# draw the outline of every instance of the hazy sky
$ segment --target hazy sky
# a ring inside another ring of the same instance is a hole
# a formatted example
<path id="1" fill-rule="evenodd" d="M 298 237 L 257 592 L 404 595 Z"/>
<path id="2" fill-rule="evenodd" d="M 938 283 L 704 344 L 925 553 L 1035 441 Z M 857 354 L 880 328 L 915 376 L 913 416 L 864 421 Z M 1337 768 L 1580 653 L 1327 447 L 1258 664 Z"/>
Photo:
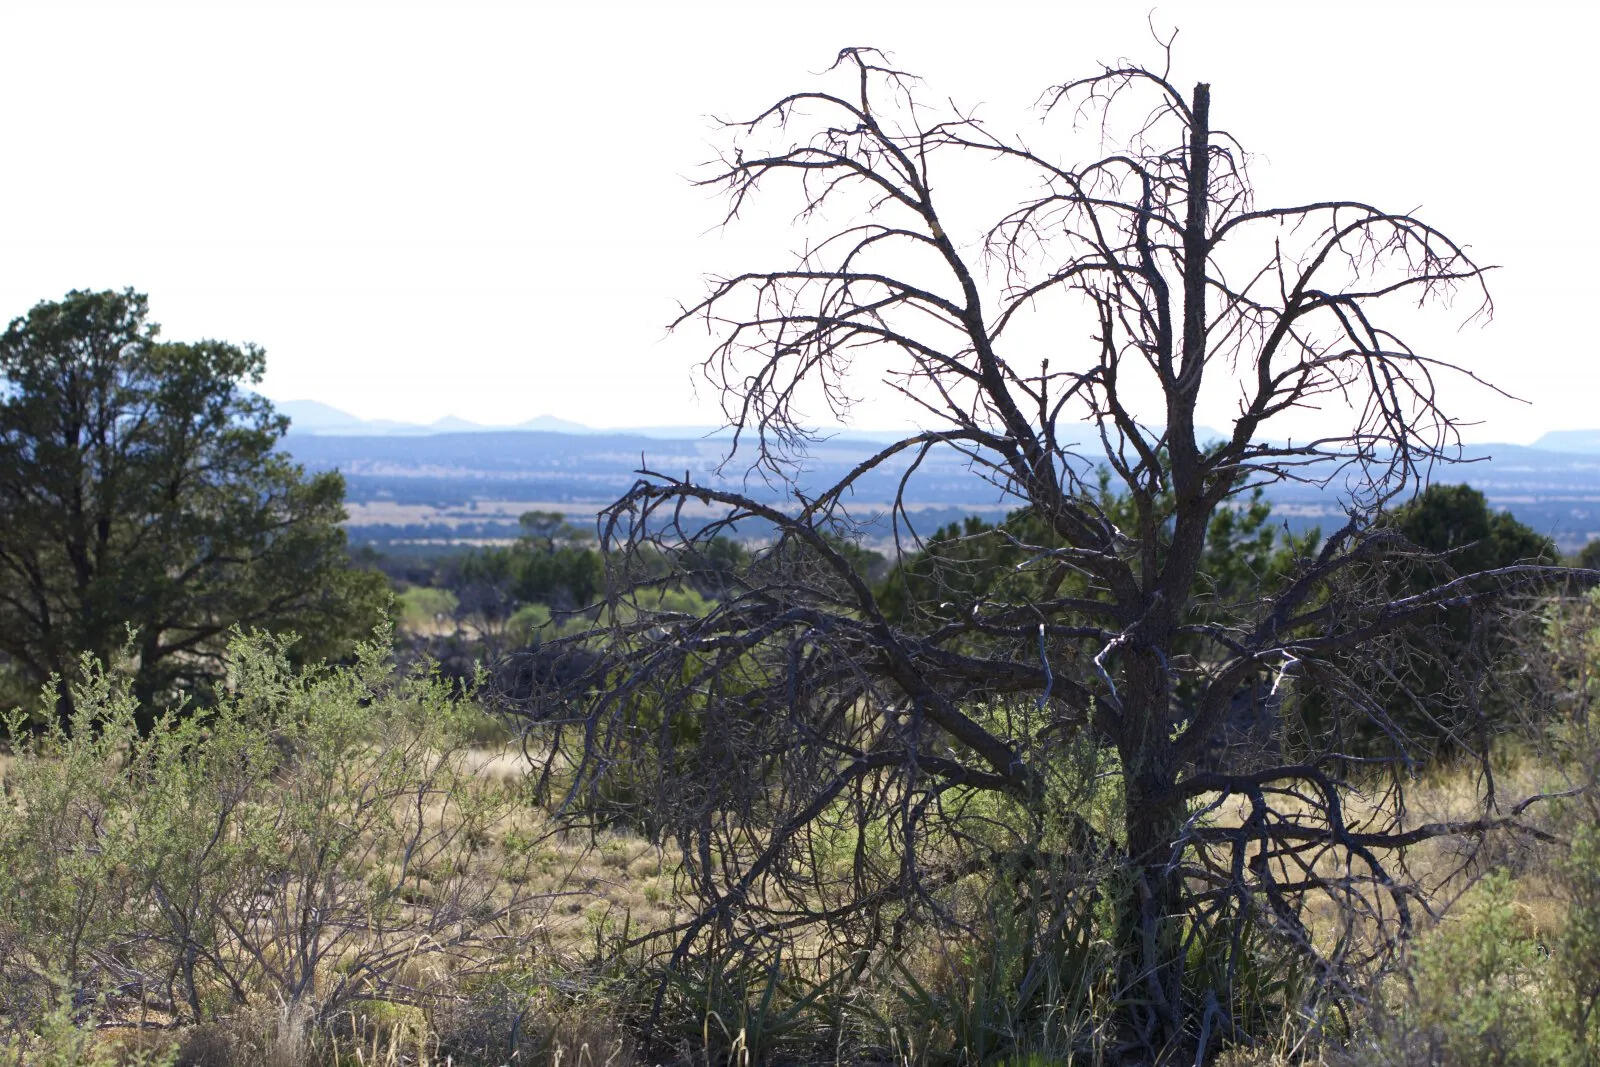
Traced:
<path id="1" fill-rule="evenodd" d="M 930 93 L 976 104 L 997 131 L 1034 128 L 1024 108 L 1039 90 L 1123 55 L 1153 58 L 1144 3 L 525 4 L 357 2 L 26 4 L 0 0 L 0 94 L 6 150 L 0 178 L 0 320 L 72 288 L 137 287 L 170 338 L 254 341 L 268 349 L 268 396 L 319 399 L 367 417 L 517 422 L 545 412 L 600 425 L 714 422 L 709 395 L 695 396 L 689 370 L 704 337 L 664 335 L 677 302 L 698 296 L 701 275 L 769 256 L 762 235 L 709 233 L 718 205 L 685 181 L 711 153 L 708 114 L 740 115 L 812 80 L 844 44 L 875 44 L 927 79 Z M 1600 280 L 1593 50 L 1600 24 L 1592 3 L 1289 3 L 1189 2 L 1157 5 L 1156 22 L 1179 27 L 1175 79 L 1213 83 L 1213 117 L 1262 156 L 1254 174 L 1267 202 L 1351 196 L 1422 213 L 1498 265 L 1496 322 L 1449 336 L 1452 353 L 1532 404 L 1461 392 L 1456 410 L 1484 421 L 1474 437 L 1529 441 L 1548 428 L 1600 426 L 1595 311 Z M 899 410 L 867 407 L 855 420 L 866 427 L 899 424 Z"/>

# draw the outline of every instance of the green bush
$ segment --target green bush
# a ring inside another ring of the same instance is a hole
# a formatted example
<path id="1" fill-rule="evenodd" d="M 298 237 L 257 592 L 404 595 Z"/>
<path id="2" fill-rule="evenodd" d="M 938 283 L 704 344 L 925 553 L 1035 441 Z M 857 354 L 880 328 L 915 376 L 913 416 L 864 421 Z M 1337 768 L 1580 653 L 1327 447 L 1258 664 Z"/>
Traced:
<path id="1" fill-rule="evenodd" d="M 0 807 L 0 1008 L 13 1042 L 25 1047 L 57 1004 L 94 1005 L 112 1022 L 157 1017 L 195 1024 L 251 1006 L 298 1005 L 313 1019 L 362 1000 L 426 1001 L 461 976 L 482 972 L 531 949 L 544 899 L 528 887 L 527 858 L 488 846 L 526 806 L 517 784 L 477 780 L 466 737 L 482 713 L 427 677 L 396 674 L 382 633 L 347 667 L 295 670 L 286 656 L 290 641 L 263 635 L 236 638 L 227 654 L 227 695 L 203 717 L 167 713 L 142 737 L 128 678 L 87 659 L 72 689 L 75 720 L 18 744 Z"/>
<path id="2" fill-rule="evenodd" d="M 1584 795 L 1576 806 L 1585 816 L 1572 831 L 1570 847 L 1556 864 L 1556 886 L 1566 905 L 1565 923 L 1555 943 L 1555 973 L 1563 1019 L 1575 1045 L 1593 1058 L 1600 1058 L 1600 959 L 1600 818 L 1594 808 L 1595 796 L 1592 791 Z"/>
<path id="3" fill-rule="evenodd" d="M 73 1010 L 70 999 L 64 999 L 37 1018 L 25 1044 L 25 1055 L 19 1056 L 17 1062 L 26 1067 L 171 1067 L 177 1059 L 177 1051 L 170 1040 L 158 1042 L 160 1047 L 154 1051 L 133 1048 L 103 1039 L 96 1031 L 93 1017 Z"/>
<path id="4" fill-rule="evenodd" d="M 453 619 L 459 606 L 457 595 L 448 590 L 424 586 L 414 586 L 404 590 L 396 598 L 402 624 L 413 630 L 422 629 L 442 619 Z"/>
<path id="5" fill-rule="evenodd" d="M 1549 953 L 1515 899 L 1512 880 L 1503 870 L 1489 874 L 1442 925 L 1416 947 L 1411 969 L 1414 998 L 1407 1011 L 1408 1043 L 1422 1045 L 1429 1052 L 1428 1063 L 1497 1065 L 1501 1067 L 1549 1067 L 1576 1062 L 1570 1033 L 1562 1026 L 1549 989 Z"/>

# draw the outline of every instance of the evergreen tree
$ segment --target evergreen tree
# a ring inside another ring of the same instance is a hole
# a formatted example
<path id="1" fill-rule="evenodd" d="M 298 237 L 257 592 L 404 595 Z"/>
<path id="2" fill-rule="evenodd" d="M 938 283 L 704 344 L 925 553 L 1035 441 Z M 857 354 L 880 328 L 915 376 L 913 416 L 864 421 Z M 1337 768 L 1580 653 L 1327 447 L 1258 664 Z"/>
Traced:
<path id="1" fill-rule="evenodd" d="M 230 629 L 241 627 L 300 633 L 299 654 L 310 658 L 343 652 L 380 617 L 384 584 L 381 576 L 349 567 L 342 522 L 344 481 L 334 472 L 309 476 L 275 447 L 288 426 L 267 400 L 245 388 L 263 374 L 262 350 L 213 340 L 177 344 L 160 340 L 144 295 L 129 291 L 71 292 L 61 301 L 40 303 L 0 335 L 0 652 L 29 684 L 71 673 L 83 652 L 111 661 L 124 646 L 132 647 L 135 690 L 151 713 L 153 703 L 190 696 L 203 700 L 221 675 Z"/>

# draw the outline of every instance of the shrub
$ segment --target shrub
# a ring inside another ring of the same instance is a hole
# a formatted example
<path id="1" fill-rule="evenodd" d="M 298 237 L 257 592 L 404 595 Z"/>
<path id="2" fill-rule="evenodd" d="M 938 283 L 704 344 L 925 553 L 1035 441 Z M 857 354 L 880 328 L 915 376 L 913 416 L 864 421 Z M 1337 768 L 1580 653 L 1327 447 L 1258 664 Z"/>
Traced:
<path id="1" fill-rule="evenodd" d="M 436 624 L 442 620 L 453 618 L 459 606 L 458 598 L 449 590 L 423 586 L 413 586 L 400 593 L 396 599 L 399 608 L 401 621 L 410 629 L 420 631 Z"/>
<path id="2" fill-rule="evenodd" d="M 246 1007 L 291 1005 L 311 1019 L 366 1000 L 420 1003 L 445 995 L 466 975 L 485 972 L 532 950 L 545 898 L 528 885 L 529 855 L 491 847 L 526 808 L 517 781 L 477 781 L 465 737 L 482 713 L 427 677 L 395 673 L 383 634 L 360 650 L 354 666 L 296 670 L 287 659 L 288 640 L 262 635 L 238 636 L 228 650 L 228 693 L 207 716 L 165 715 L 142 737 L 127 677 L 87 659 L 72 692 L 76 721 L 19 744 L 0 808 L 0 1010 L 20 1044 L 62 997 L 77 1011 L 99 1004 L 110 1021 L 150 1018 L 197 1023 Z"/>
<path id="3" fill-rule="evenodd" d="M 1549 953 L 1515 899 L 1511 880 L 1504 871 L 1493 872 L 1482 881 L 1455 914 L 1416 947 L 1411 970 L 1414 998 L 1404 1018 L 1407 1044 L 1427 1049 L 1427 1062 L 1537 1067 L 1573 1062 L 1570 1036 L 1560 1025 L 1545 988 Z"/>

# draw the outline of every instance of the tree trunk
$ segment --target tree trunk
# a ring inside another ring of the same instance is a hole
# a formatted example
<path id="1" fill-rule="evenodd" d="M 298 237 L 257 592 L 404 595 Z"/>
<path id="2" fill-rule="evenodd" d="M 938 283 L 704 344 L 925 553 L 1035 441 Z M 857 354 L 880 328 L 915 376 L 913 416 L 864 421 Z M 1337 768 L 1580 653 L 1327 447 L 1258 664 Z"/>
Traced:
<path id="1" fill-rule="evenodd" d="M 1181 1050 L 1184 1017 L 1182 939 L 1183 917 L 1183 883 L 1172 853 L 1187 810 L 1175 787 L 1175 755 L 1168 731 L 1164 688 L 1158 686 L 1142 703 L 1145 713 L 1129 716 L 1145 725 L 1133 743 L 1121 745 L 1125 774 L 1125 881 L 1119 892 L 1117 925 L 1119 965 L 1118 997 L 1123 1003 L 1125 1039 L 1135 1046 L 1144 1062 L 1169 1063 Z M 1129 703 L 1123 711 L 1132 713 L 1137 705 Z"/>

